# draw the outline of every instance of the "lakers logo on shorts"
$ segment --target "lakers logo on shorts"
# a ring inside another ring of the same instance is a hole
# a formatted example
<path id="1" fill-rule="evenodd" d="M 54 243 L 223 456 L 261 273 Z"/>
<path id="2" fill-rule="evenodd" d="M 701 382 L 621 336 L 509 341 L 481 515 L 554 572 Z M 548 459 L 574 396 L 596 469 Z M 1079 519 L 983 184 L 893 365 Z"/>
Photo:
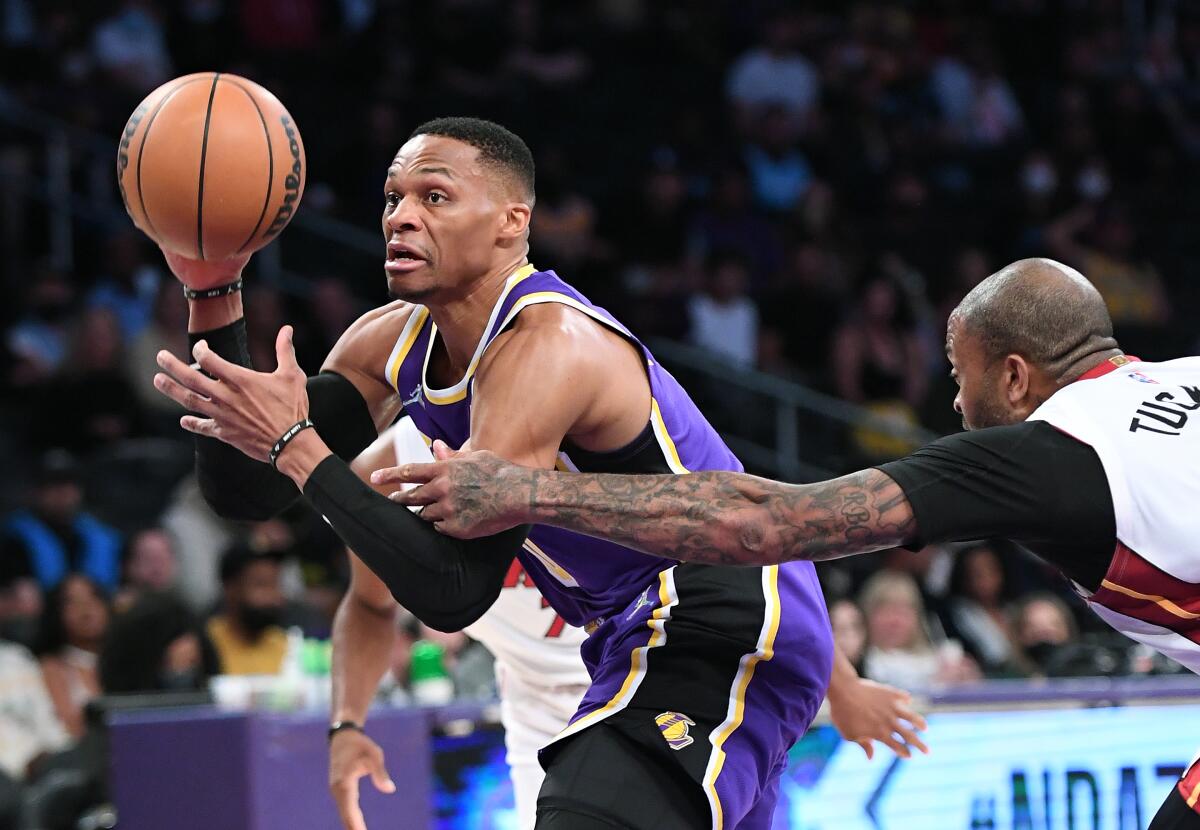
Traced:
<path id="1" fill-rule="evenodd" d="M 664 737 L 671 749 L 678 751 L 694 743 L 694 738 L 689 735 L 689 727 L 695 725 L 694 721 L 681 713 L 668 711 L 660 714 L 655 719 L 657 724 Z"/>

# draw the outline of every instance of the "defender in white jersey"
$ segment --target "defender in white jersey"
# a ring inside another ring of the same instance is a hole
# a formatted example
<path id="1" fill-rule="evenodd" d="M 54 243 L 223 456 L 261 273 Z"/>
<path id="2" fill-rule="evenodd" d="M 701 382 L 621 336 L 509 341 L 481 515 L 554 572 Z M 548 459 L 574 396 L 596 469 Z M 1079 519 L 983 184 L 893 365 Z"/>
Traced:
<path id="1" fill-rule="evenodd" d="M 968 431 L 941 439 L 903 459 L 828 482 L 792 486 L 732 473 L 703 473 L 676 477 L 567 475 L 516 467 L 486 453 L 455 454 L 437 446 L 440 463 L 388 472 L 390 480 L 423 483 L 397 500 L 421 506 L 442 532 L 466 538 L 529 521 L 554 525 L 688 561 L 764 565 L 796 559 L 826 559 L 895 547 L 999 537 L 1014 538 L 1070 577 L 1095 611 L 1120 631 L 1200 673 L 1200 357 L 1144 364 L 1119 350 L 1103 298 L 1081 274 L 1051 259 L 1020 260 L 988 278 L 970 292 L 948 320 L 947 353 L 960 389 L 954 403 Z M 1200 765 L 1194 765 L 1167 798 L 1150 830 L 1200 829 Z M 494 499 L 458 499 L 485 487 Z"/>
<path id="2" fill-rule="evenodd" d="M 529 830 L 534 826 L 537 798 L 544 776 L 536 753 L 559 733 L 576 710 L 591 680 L 578 650 L 587 635 L 578 627 L 568 625 L 546 602 L 517 560 L 513 560 L 497 602 L 476 622 L 463 631 L 487 647 L 494 657 L 497 685 L 501 700 L 501 718 L 505 733 L 506 755 L 514 790 L 516 812 L 522 829 Z M 432 459 L 426 440 L 408 417 L 403 418 L 381 436 L 381 445 L 390 439 L 395 461 L 415 461 Z"/>

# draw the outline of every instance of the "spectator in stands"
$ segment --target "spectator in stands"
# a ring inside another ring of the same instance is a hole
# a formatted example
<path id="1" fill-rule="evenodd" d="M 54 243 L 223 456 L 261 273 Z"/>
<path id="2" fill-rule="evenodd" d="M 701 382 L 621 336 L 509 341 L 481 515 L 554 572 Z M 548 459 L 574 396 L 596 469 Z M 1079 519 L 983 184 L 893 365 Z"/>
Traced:
<path id="1" fill-rule="evenodd" d="M 739 121 L 745 124 L 752 123 L 768 107 L 777 106 L 796 127 L 802 125 L 818 103 L 821 89 L 819 75 L 812 63 L 798 50 L 803 22 L 795 12 L 783 11 L 767 19 L 762 28 L 760 43 L 735 60 L 730 68 L 726 84 L 726 91 Z"/>
<path id="2" fill-rule="evenodd" d="M 902 688 L 919 689 L 927 688 L 936 683 L 958 683 L 978 679 L 978 669 L 970 658 L 962 655 L 960 649 L 946 648 L 941 654 L 932 645 L 919 589 L 911 576 L 894 571 L 882 570 L 873 575 L 863 587 L 859 602 L 866 618 L 868 645 L 864 661 L 865 675 L 873 680 Z"/>
<path id="3" fill-rule="evenodd" d="M 9 382 L 14 386 L 25 387 L 47 380 L 59 371 L 67 356 L 69 318 L 75 298 L 75 289 L 62 273 L 43 263 L 37 269 L 25 287 L 25 314 L 7 333 L 6 344 L 16 362 L 8 371 Z"/>
<path id="4" fill-rule="evenodd" d="M 762 116 L 755 126 L 751 141 L 745 147 L 743 156 L 757 204 L 765 210 L 783 213 L 795 210 L 814 181 L 814 175 L 808 160 L 799 147 L 796 132 L 780 108 L 770 108 Z"/>
<path id="5" fill-rule="evenodd" d="M 1052 675 L 1073 657 L 1072 647 L 1078 640 L 1077 628 L 1073 617 L 1064 602 L 1053 594 L 1045 593 L 1034 593 L 1023 598 L 1014 606 L 1013 619 L 1016 641 L 1020 649 L 1018 660 L 1027 673 L 1036 676 Z"/>
<path id="6" fill-rule="evenodd" d="M 114 618 L 100 656 L 99 666 L 101 685 L 106 694 L 144 693 L 204 690 L 209 677 L 220 673 L 219 658 L 201 623 L 178 597 L 170 593 L 147 593 L 138 599 L 128 611 Z"/>
<path id="7" fill-rule="evenodd" d="M 924 398 L 928 383 L 925 356 L 915 324 L 894 282 L 887 277 L 875 276 L 862 289 L 860 302 L 834 334 L 832 350 L 835 388 L 839 396 L 865 406 L 900 429 L 917 425 L 917 410 Z M 913 448 L 910 443 L 880 430 L 865 426 L 855 432 L 855 442 L 858 452 L 867 459 L 892 458 Z"/>
<path id="8" fill-rule="evenodd" d="M 142 239 L 139 234 L 131 230 L 108 236 L 103 259 L 107 273 L 100 277 L 87 298 L 87 307 L 106 309 L 114 315 L 120 327 L 121 339 L 128 342 L 140 335 L 153 319 L 155 300 L 159 291 L 161 275 L 157 267 L 149 264 L 144 260 Z"/>
<path id="9" fill-rule="evenodd" d="M 76 462 L 71 454 L 55 449 L 42 456 L 29 508 L 11 513 L 4 519 L 0 566 L 6 573 L 7 581 L 26 580 L 46 591 L 55 587 L 71 572 L 82 572 L 108 590 L 115 589 L 119 578 L 121 538 L 117 532 L 83 510 L 83 494 Z"/>
<path id="10" fill-rule="evenodd" d="M 835 643 L 839 651 L 844 655 L 861 675 L 868 645 L 865 617 L 859 607 L 852 599 L 840 599 L 832 604 L 829 609 L 829 616 Z"/>
<path id="11" fill-rule="evenodd" d="M 149 592 L 165 592 L 175 589 L 178 573 L 178 559 L 173 539 L 167 531 L 160 527 L 150 527 L 139 530 L 131 535 L 126 546 L 123 571 L 125 578 L 113 604 L 120 611 L 128 610 L 142 594 Z"/>
<path id="12" fill-rule="evenodd" d="M 43 676 L 58 718 L 72 737 L 79 739 L 85 732 L 84 706 L 100 693 L 98 657 L 109 624 L 110 610 L 107 596 L 96 582 L 83 574 L 75 573 L 67 576 L 47 595 L 40 627 L 37 654 L 40 660 Z"/>
<path id="13" fill-rule="evenodd" d="M 88 452 L 108 443 L 141 435 L 143 418 L 136 395 L 125 374 L 122 336 L 117 320 L 112 311 L 102 308 L 91 308 L 84 312 L 74 325 L 70 352 L 61 374 L 43 385 L 35 401 L 33 430 L 35 443 L 41 447 L 62 446 L 76 452 Z"/>
<path id="14" fill-rule="evenodd" d="M 704 291 L 690 298 L 688 305 L 690 328 L 689 338 L 695 345 L 708 350 L 734 364 L 753 367 L 756 361 L 759 329 L 759 313 L 757 304 L 745 293 L 749 277 L 746 262 L 736 255 L 718 254 L 713 259 L 708 271 Z"/>
<path id="15" fill-rule="evenodd" d="M 21 796 L 15 784 L 23 784 L 37 777 L 39 767 L 49 755 L 69 745 L 69 736 L 56 716 L 52 702 L 36 660 L 23 646 L 0 640 L 0 724 L 0 815 L 7 811 L 12 816 L 18 809 Z"/>
<path id="16" fill-rule="evenodd" d="M 951 575 L 950 594 L 946 604 L 945 619 L 947 633 L 961 641 L 968 652 L 988 674 L 1009 674 L 1015 651 L 1008 608 L 1014 594 L 1005 563 L 990 543 L 969 546 L 958 553 Z"/>
<path id="17" fill-rule="evenodd" d="M 120 84 L 140 93 L 150 90 L 170 78 L 172 68 L 158 5 L 148 0 L 124 0 L 117 12 L 100 23 L 93 36 L 92 49 L 96 63 Z"/>
<path id="18" fill-rule="evenodd" d="M 284 608 L 284 598 L 280 557 L 273 553 L 261 553 L 243 544 L 237 544 L 226 551 L 221 560 L 220 575 L 223 592 L 222 610 L 208 622 L 207 631 L 220 659 L 221 671 L 225 674 L 275 674 L 281 671 L 286 648 L 286 634 L 280 623 Z"/>
<path id="19" fill-rule="evenodd" d="M 125 354 L 124 367 L 127 380 L 135 391 L 141 407 L 160 416 L 164 426 L 169 421 L 171 427 L 177 427 L 177 417 L 182 414 L 182 408 L 153 389 L 153 377 L 157 370 L 156 355 L 163 349 L 175 354 L 187 354 L 188 342 L 186 334 L 187 302 L 180 291 L 168 289 L 159 292 L 154 300 L 152 317 L 148 324 L 131 340 Z"/>
<path id="20" fill-rule="evenodd" d="M 1109 202 L 1098 208 L 1086 203 L 1059 218 L 1047 229 L 1046 238 L 1051 253 L 1085 273 L 1105 298 L 1117 335 L 1132 353 L 1140 353 L 1145 332 L 1163 328 L 1169 320 L 1170 310 L 1161 276 L 1139 248 L 1137 231 L 1126 208 L 1119 203 Z M 1107 188 L 1107 184 L 1086 184 L 1105 174 L 1098 170 L 1090 173 L 1085 169 L 1081 174 L 1081 185 Z"/>

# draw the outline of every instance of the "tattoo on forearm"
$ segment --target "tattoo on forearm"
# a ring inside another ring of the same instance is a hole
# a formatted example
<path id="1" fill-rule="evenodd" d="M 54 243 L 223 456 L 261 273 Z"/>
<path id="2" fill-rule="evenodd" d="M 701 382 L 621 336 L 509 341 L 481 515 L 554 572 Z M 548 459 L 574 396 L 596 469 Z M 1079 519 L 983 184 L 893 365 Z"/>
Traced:
<path id="1" fill-rule="evenodd" d="M 699 563 L 730 565 L 774 564 L 796 559 L 819 560 L 889 548 L 909 541 L 916 533 L 913 514 L 900 486 L 879 470 L 867 470 L 826 482 L 806 485 L 788 485 L 736 473 L 710 472 L 676 476 L 628 476 L 535 472 L 527 479 L 527 514 L 533 521 L 558 526 L 618 542 L 647 552 Z"/>

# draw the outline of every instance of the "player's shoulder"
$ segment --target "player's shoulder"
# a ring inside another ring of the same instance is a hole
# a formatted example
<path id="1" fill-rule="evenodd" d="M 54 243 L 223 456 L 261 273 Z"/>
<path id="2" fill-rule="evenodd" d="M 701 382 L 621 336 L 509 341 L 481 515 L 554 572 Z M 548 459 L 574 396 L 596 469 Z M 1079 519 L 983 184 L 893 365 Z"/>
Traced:
<path id="1" fill-rule="evenodd" d="M 419 306 L 400 300 L 396 300 L 385 305 L 369 310 L 352 323 L 338 339 L 327 358 L 325 368 L 364 363 L 374 364 L 391 352 L 403 329 Z"/>
<path id="2" fill-rule="evenodd" d="M 523 310 L 510 327 L 495 337 L 480 363 L 480 373 L 484 372 L 489 365 L 511 361 L 535 361 L 550 372 L 556 368 L 569 372 L 604 365 L 605 361 L 611 360 L 614 351 L 623 348 L 620 336 L 579 310 L 562 303 L 551 302 L 535 304 Z"/>

